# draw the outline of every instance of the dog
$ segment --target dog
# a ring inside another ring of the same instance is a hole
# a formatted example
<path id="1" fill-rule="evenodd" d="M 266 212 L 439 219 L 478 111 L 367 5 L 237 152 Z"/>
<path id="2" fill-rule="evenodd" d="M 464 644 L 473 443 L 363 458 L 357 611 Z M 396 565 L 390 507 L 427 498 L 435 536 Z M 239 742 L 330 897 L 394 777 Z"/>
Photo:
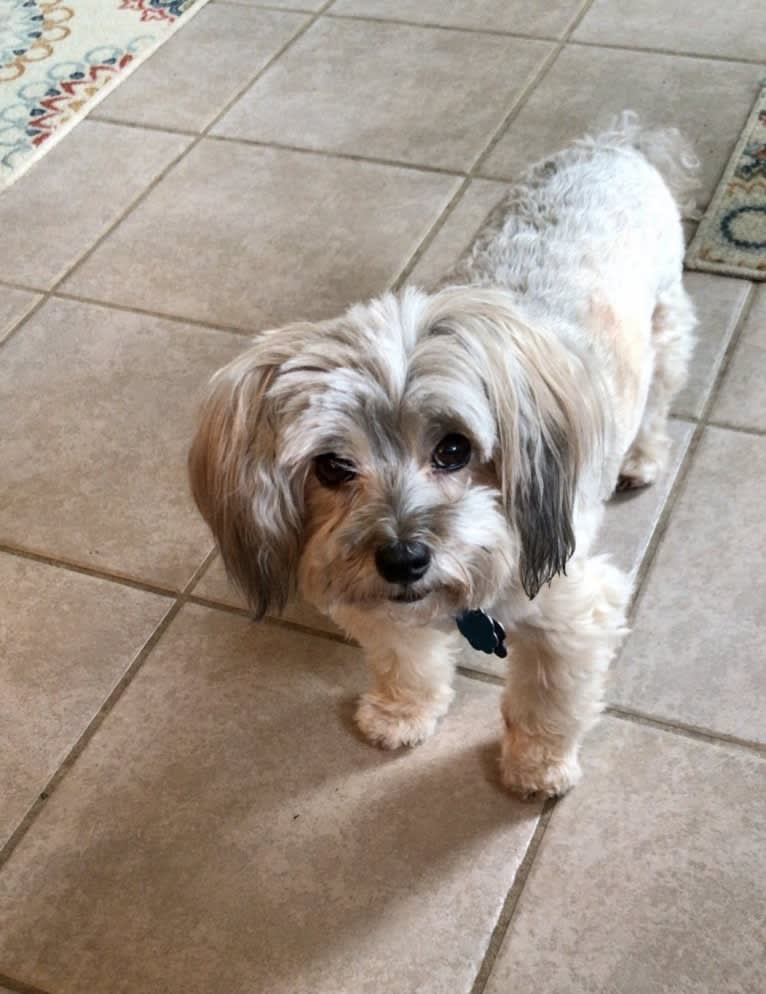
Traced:
<path id="1" fill-rule="evenodd" d="M 503 785 L 522 795 L 561 796 L 578 781 L 580 743 L 602 709 L 606 673 L 624 635 L 632 580 L 603 557 L 590 554 L 607 499 L 618 489 L 641 487 L 656 480 L 668 452 L 666 425 L 672 399 L 683 383 L 693 343 L 694 309 L 682 285 L 683 235 L 681 217 L 695 183 L 695 156 L 676 130 L 644 130 L 628 111 L 604 133 L 582 139 L 534 166 L 509 189 L 452 271 L 429 292 L 410 286 L 351 308 L 339 318 L 269 330 L 213 378 L 189 456 L 192 492 L 219 545 L 227 571 L 258 617 L 281 609 L 297 590 L 363 646 L 375 683 L 359 702 L 355 720 L 368 740 L 388 749 L 415 745 L 430 736 L 450 704 L 460 631 L 479 649 L 504 657 L 509 639 L 509 679 L 501 702 L 505 728 L 500 760 Z"/>

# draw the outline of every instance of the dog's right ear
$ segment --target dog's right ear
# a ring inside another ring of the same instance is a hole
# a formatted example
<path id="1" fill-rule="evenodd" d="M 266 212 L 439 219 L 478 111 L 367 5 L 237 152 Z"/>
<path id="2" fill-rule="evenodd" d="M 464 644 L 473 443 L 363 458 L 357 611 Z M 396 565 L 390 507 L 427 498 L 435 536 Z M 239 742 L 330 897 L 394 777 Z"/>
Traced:
<path id="1" fill-rule="evenodd" d="M 269 609 L 282 610 L 293 590 L 302 537 L 303 499 L 301 482 L 289 478 L 277 459 L 278 414 L 268 396 L 268 389 L 279 370 L 268 350 L 257 345 L 218 372 L 212 380 L 189 455 L 189 471 L 192 493 L 199 509 L 216 538 L 228 575 L 259 619 Z"/>

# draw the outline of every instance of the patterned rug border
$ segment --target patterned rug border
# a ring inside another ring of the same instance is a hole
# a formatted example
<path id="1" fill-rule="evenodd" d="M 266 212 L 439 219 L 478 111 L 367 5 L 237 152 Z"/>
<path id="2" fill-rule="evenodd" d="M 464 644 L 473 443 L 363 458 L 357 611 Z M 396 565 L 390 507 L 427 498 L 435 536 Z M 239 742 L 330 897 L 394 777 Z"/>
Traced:
<path id="1" fill-rule="evenodd" d="M 725 274 L 741 278 L 761 281 L 766 280 L 766 248 L 761 250 L 762 262 L 757 268 L 709 256 L 721 242 L 718 237 L 724 205 L 728 198 L 735 171 L 749 140 L 760 120 L 760 115 L 766 113 L 766 79 L 763 79 L 759 90 L 733 153 L 727 164 L 722 177 L 688 248 L 685 260 L 686 269 Z M 754 180 L 754 188 L 759 188 L 758 204 L 759 210 L 761 202 L 766 210 L 766 178 Z M 719 257 L 723 253 L 718 249 Z"/>
<path id="2" fill-rule="evenodd" d="M 117 73 L 90 98 L 85 102 L 84 106 L 65 123 L 54 129 L 46 140 L 24 159 L 12 173 L 4 176 L 0 174 L 0 197 L 23 176 L 78 125 L 104 100 L 163 46 L 176 32 L 182 28 L 208 4 L 211 0 L 193 0 L 192 5 L 175 19 L 167 29 Z"/>

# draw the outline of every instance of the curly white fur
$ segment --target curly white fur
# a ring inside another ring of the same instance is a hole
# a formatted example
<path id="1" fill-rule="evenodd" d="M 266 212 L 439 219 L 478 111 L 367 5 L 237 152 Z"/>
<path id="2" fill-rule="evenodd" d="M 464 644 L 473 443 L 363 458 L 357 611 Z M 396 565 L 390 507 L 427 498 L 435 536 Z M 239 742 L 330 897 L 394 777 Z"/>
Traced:
<path id="1" fill-rule="evenodd" d="M 579 777 L 577 749 L 602 707 L 604 676 L 623 633 L 631 581 L 603 558 L 588 555 L 607 498 L 617 486 L 640 486 L 654 481 L 665 457 L 668 408 L 685 375 L 695 318 L 681 281 L 683 242 L 679 210 L 692 185 L 693 158 L 676 131 L 645 132 L 627 114 L 611 131 L 580 141 L 532 168 L 493 211 L 467 253 L 431 294 L 412 288 L 354 307 L 339 319 L 267 332 L 214 379 L 189 459 L 196 502 L 217 536 L 228 570 L 258 613 L 282 606 L 295 588 L 346 628 L 366 649 L 376 683 L 359 705 L 357 724 L 372 741 L 389 748 L 415 744 L 431 734 L 451 702 L 456 613 L 481 606 L 503 622 L 512 639 L 511 667 L 502 709 L 507 728 L 502 750 L 502 780 L 519 793 L 563 794 Z M 375 555 L 392 541 L 426 549 L 430 557 L 425 574 L 405 582 L 386 580 Z M 458 434 L 472 447 L 467 464 L 445 473 L 433 456 L 441 440 Z M 319 463 L 330 452 L 349 470 L 345 478 L 327 483 Z"/>

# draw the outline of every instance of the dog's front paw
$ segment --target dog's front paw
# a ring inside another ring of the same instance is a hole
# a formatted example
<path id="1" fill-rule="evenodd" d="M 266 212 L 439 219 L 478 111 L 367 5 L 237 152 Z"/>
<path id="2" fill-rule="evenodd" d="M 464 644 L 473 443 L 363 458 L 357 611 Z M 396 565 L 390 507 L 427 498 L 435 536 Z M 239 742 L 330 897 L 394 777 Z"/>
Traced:
<path id="1" fill-rule="evenodd" d="M 439 719 L 446 713 L 453 695 L 451 690 L 446 690 L 438 699 L 425 702 L 413 702 L 391 701 L 374 692 L 362 696 L 355 715 L 355 722 L 365 737 L 372 743 L 386 749 L 395 749 L 405 746 L 414 746 L 432 735 Z"/>
<path id="2" fill-rule="evenodd" d="M 500 763 L 502 784 L 508 789 L 524 798 L 540 796 L 547 797 L 563 796 L 581 779 L 581 772 L 576 749 L 563 751 L 544 739 L 527 734 L 516 728 L 511 728 L 503 739 Z"/>

